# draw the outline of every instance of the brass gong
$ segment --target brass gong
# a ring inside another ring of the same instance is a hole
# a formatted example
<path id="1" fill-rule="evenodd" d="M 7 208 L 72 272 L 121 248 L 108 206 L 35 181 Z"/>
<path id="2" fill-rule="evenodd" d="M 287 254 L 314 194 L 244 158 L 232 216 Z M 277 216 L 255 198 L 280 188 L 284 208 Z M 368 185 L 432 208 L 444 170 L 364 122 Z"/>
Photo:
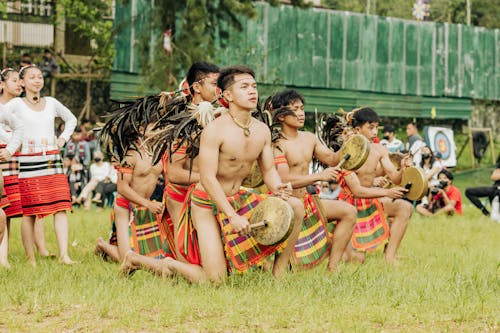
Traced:
<path id="1" fill-rule="evenodd" d="M 266 245 L 273 245 L 281 242 L 287 239 L 293 229 L 293 224 L 291 223 L 294 213 L 290 205 L 283 200 L 277 197 L 269 196 L 257 205 L 249 221 L 252 229 L 250 233 L 259 244 Z"/>
<path id="2" fill-rule="evenodd" d="M 343 157 L 342 161 L 338 165 L 339 168 L 343 168 L 347 170 L 356 170 L 360 168 L 366 161 L 368 157 L 370 150 L 370 143 L 368 139 L 362 135 L 356 134 L 350 137 L 344 144 L 340 149 L 340 151 Z"/>

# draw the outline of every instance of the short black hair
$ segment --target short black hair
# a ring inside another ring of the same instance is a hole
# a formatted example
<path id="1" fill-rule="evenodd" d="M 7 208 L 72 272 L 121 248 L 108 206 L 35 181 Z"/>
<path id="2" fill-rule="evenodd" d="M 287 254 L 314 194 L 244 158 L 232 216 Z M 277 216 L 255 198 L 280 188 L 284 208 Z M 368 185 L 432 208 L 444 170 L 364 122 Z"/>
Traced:
<path id="1" fill-rule="evenodd" d="M 380 119 L 377 113 L 372 109 L 368 107 L 363 107 L 354 111 L 352 118 L 352 127 L 355 127 L 362 126 L 366 123 L 372 123 L 377 122 L 377 124 L 380 120 Z"/>
<path id="2" fill-rule="evenodd" d="M 454 178 L 452 173 L 446 169 L 442 169 L 438 174 L 438 179 L 440 174 L 444 174 L 449 180 L 453 180 L 453 178 Z"/>
<path id="3" fill-rule="evenodd" d="M 225 90 L 235 82 L 234 79 L 235 76 L 241 74 L 248 74 L 255 78 L 255 74 L 253 70 L 249 67 L 240 65 L 231 66 L 220 69 L 220 74 L 217 81 L 217 86 L 223 91 Z"/>
<path id="4" fill-rule="evenodd" d="M 289 105 L 295 101 L 301 101 L 304 105 L 305 103 L 304 97 L 300 94 L 300 93 L 293 89 L 287 89 L 280 92 L 279 92 L 273 96 L 270 102 L 272 109 L 272 110 L 276 110 L 282 107 L 288 106 Z"/>
<path id="5" fill-rule="evenodd" d="M 194 83 L 199 81 L 206 77 L 209 73 L 219 73 L 220 70 L 219 67 L 214 64 L 202 61 L 196 62 L 191 65 L 187 72 L 186 76 L 186 80 L 190 88 Z M 195 93 L 193 92 L 191 87 L 191 93 Z"/>
<path id="6" fill-rule="evenodd" d="M 48 53 L 52 54 L 50 50 L 48 49 L 44 49 L 44 53 Z"/>
<path id="7" fill-rule="evenodd" d="M 409 125 L 411 125 L 418 129 L 417 123 L 412 121 L 412 122 L 409 123 Z"/>
<path id="8" fill-rule="evenodd" d="M 388 124 L 386 125 L 385 125 L 383 129 L 383 133 L 389 132 L 390 133 L 394 133 L 395 131 L 395 129 L 393 125 L 389 124 Z"/>

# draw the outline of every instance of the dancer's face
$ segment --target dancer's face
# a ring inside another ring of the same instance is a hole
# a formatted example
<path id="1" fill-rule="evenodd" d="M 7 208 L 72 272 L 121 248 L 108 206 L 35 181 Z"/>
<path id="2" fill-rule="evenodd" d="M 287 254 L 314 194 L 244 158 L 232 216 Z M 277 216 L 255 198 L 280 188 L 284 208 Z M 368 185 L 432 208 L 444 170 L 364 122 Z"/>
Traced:
<path id="1" fill-rule="evenodd" d="M 372 141 L 377 137 L 378 131 L 378 122 L 367 122 L 362 125 L 357 127 L 356 128 L 357 132 L 362 135 L 364 136 L 371 141 Z"/>
<path id="2" fill-rule="evenodd" d="M 228 88 L 224 91 L 224 95 L 230 104 L 234 104 L 236 106 L 241 109 L 245 109 L 251 111 L 255 109 L 257 105 L 258 99 L 257 83 L 253 77 L 249 74 L 243 73 L 245 74 L 237 74 L 234 78 L 235 82 Z"/>
<path id="3" fill-rule="evenodd" d="M 295 113 L 295 115 L 288 115 L 284 116 L 282 121 L 289 126 L 296 128 L 301 128 L 304 126 L 305 120 L 305 116 L 304 105 L 302 101 L 300 100 L 296 100 L 287 105 L 287 107 Z"/>
<path id="4" fill-rule="evenodd" d="M 203 101 L 212 102 L 216 99 L 216 95 L 217 79 L 220 73 L 209 73 L 206 77 L 199 81 L 193 84 L 193 89 L 195 93 L 200 95 Z"/>
<path id="5" fill-rule="evenodd" d="M 20 83 L 24 86 L 27 91 L 30 91 L 36 93 L 40 92 L 44 85 L 44 81 L 42 73 L 40 69 L 36 67 L 33 67 L 25 69 L 25 73 L 23 78 Z"/>
<path id="6" fill-rule="evenodd" d="M 5 80 L 6 81 L 1 81 L 0 86 L 0 90 L 1 90 L 3 94 L 7 94 L 16 97 L 20 95 L 22 91 L 22 87 L 20 81 L 19 74 L 15 71 L 9 71 Z"/>

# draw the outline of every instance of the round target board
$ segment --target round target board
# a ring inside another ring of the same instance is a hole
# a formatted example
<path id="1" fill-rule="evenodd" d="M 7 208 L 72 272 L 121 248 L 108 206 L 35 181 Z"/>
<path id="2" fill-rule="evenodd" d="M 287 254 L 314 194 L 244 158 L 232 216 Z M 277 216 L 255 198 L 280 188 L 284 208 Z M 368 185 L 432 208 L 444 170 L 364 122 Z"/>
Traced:
<path id="1" fill-rule="evenodd" d="M 445 160 L 449 158 L 451 153 L 452 147 L 452 145 L 449 139 L 446 134 L 441 131 L 437 131 L 434 137 L 434 142 L 435 152 L 440 152 L 442 155 L 442 159 Z"/>

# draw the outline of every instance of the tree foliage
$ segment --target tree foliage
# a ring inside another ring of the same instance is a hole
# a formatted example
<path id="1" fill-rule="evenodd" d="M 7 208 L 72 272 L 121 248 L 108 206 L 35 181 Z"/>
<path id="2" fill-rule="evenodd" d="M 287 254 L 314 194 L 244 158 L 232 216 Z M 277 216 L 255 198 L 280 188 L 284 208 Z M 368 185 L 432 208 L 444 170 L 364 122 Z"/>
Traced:
<path id="1" fill-rule="evenodd" d="M 111 2 L 100 0 L 58 0 L 58 4 L 62 4 L 67 23 L 70 23 L 74 30 L 80 34 L 85 39 L 89 40 L 91 45 L 94 69 L 110 70 L 112 66 L 114 58 L 113 29 L 113 21 L 104 18 L 111 13 Z"/>
<path id="2" fill-rule="evenodd" d="M 241 17 L 253 18 L 256 13 L 254 5 L 256 1 L 246 0 L 188 0 L 184 1 L 172 0 L 154 0 L 154 6 L 152 12 L 139 14 L 138 19 L 143 21 L 150 29 L 143 29 L 146 33 L 138 37 L 139 59 L 144 86 L 155 90 L 171 88 L 176 84 L 179 73 L 185 71 L 193 62 L 202 60 L 207 61 L 213 61 L 216 50 L 225 46 L 225 42 L 229 36 L 228 27 L 241 29 Z M 163 32 L 172 28 L 173 42 L 173 53 L 166 53 L 163 47 Z M 292 5 L 304 7 L 308 6 L 304 0 L 291 0 Z M 267 0 L 272 5 L 280 4 L 280 0 Z M 124 6 L 130 3 L 126 0 L 121 0 Z M 154 37 L 151 44 L 151 32 Z"/>

